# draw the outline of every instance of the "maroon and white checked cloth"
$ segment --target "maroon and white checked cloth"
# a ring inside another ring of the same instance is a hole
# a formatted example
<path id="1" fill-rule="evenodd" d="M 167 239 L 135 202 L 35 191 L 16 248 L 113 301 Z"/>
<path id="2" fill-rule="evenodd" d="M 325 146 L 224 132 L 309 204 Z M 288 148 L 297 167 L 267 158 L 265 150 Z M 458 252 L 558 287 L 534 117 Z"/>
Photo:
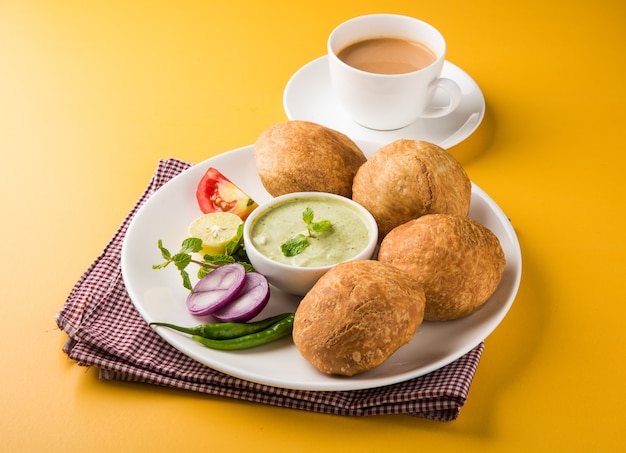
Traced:
<path id="1" fill-rule="evenodd" d="M 307 391 L 278 388 L 247 381 L 224 374 L 197 362 L 178 351 L 166 342 L 151 329 L 136 310 L 127 293 L 122 278 L 120 261 L 123 238 L 130 222 L 141 205 L 167 181 L 192 165 L 176 159 L 161 160 L 147 188 L 98 258 L 94 261 L 77 282 L 56 319 L 58 326 L 67 333 L 68 339 L 63 348 L 64 352 L 81 366 L 98 366 L 100 379 L 144 382 L 278 406 L 328 414 L 360 416 L 390 414 L 405 414 L 441 421 L 455 420 L 467 398 L 470 386 L 484 348 L 483 342 L 460 359 L 434 372 L 405 382 L 378 388 L 350 391 Z"/>

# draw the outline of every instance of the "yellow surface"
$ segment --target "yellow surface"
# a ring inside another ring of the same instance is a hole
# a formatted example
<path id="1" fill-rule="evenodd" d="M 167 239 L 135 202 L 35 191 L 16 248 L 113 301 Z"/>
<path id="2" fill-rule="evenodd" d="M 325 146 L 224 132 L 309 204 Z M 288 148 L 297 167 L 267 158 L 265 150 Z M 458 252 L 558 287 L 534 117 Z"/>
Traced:
<path id="1" fill-rule="evenodd" d="M 626 313 L 625 146 L 626 3 L 620 0 L 550 1 L 443 0 L 431 2 L 380 0 L 296 2 L 260 1 L 55 1 L 1 0 L 0 5 L 0 122 L 3 292 L 1 305 L 0 451 L 307 451 L 625 451 L 624 417 L 626 371 L 624 321 Z M 519 236 L 524 256 L 523 282 L 510 314 L 489 339 L 467 402 L 456 422 L 442 423 L 402 416 L 354 418 L 313 414 L 144 385 L 100 382 L 94 369 L 87 370 L 68 360 L 60 350 L 65 337 L 53 320 L 76 280 L 101 250 L 146 185 L 160 158 L 174 157 L 195 162 L 254 141 L 263 128 L 285 119 L 281 96 L 287 80 L 300 66 L 325 53 L 325 40 L 333 26 L 350 17 L 375 11 L 414 15 L 436 25 L 448 39 L 448 59 L 468 72 L 482 88 L 488 107 L 484 123 L 470 139 L 452 149 L 474 181 L 487 191 L 511 217 Z"/>

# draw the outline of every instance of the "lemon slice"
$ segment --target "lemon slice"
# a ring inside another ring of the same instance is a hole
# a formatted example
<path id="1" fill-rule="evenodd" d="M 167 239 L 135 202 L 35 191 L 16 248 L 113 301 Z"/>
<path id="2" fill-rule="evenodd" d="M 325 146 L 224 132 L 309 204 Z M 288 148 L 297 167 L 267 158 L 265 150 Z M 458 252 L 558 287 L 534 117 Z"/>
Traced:
<path id="1" fill-rule="evenodd" d="M 238 215 L 228 212 L 213 212 L 201 216 L 194 220 L 189 226 L 188 231 L 189 236 L 201 239 L 203 243 L 203 247 L 200 253 L 203 254 L 218 255 L 224 253 L 226 244 L 236 238 L 239 225 L 243 223 L 242 219 Z"/>

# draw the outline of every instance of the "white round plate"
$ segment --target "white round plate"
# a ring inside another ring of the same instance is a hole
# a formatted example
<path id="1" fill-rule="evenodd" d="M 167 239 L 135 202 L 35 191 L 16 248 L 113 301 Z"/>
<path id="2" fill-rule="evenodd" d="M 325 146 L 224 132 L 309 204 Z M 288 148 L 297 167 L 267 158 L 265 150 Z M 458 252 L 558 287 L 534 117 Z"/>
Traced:
<path id="1" fill-rule="evenodd" d="M 492 230 L 500 239 L 507 259 L 507 263 L 502 281 L 492 298 L 478 311 L 464 319 L 442 323 L 424 322 L 411 342 L 401 348 L 378 368 L 350 378 L 323 375 L 302 358 L 290 337 L 275 343 L 243 351 L 225 352 L 206 348 L 183 334 L 163 328 L 157 328 L 157 332 L 169 343 L 190 357 L 212 368 L 239 378 L 276 387 L 311 390 L 349 390 L 378 387 L 411 379 L 440 368 L 468 352 L 483 340 L 497 327 L 508 311 L 517 293 L 521 275 L 521 255 L 516 235 L 507 217 L 490 197 L 475 185 L 473 189 L 470 215 Z M 132 302 L 146 322 L 162 321 L 191 327 L 209 319 L 194 317 L 188 313 L 185 303 L 187 292 L 182 285 L 180 276 L 174 266 L 154 271 L 151 266 L 162 261 L 156 242 L 162 238 L 164 246 L 174 253 L 178 251 L 190 222 L 201 214 L 195 198 L 195 187 L 209 166 L 215 167 L 261 204 L 271 198 L 262 185 L 257 175 L 252 146 L 246 146 L 217 156 L 194 166 L 172 179 L 150 197 L 133 218 L 124 240 L 122 252 L 122 265 L 123 277 Z M 286 294 L 272 287 L 270 301 L 259 318 L 285 312 L 295 312 L 300 298 Z M 366 154 L 376 151 L 374 146 L 358 143 Z"/>
<path id="2" fill-rule="evenodd" d="M 419 119 L 412 124 L 401 129 L 390 131 L 379 131 L 366 128 L 351 120 L 334 98 L 328 71 L 328 57 L 324 56 L 310 62 L 297 71 L 288 81 L 283 96 L 283 104 L 287 117 L 291 120 L 305 120 L 317 123 L 342 132 L 353 140 L 362 140 L 375 143 L 382 146 L 398 139 L 411 139 L 428 141 L 447 149 L 463 141 L 475 131 L 484 117 L 485 103 L 481 90 L 471 77 L 457 66 L 446 60 L 442 72 L 442 77 L 450 78 L 459 84 L 462 92 L 462 99 L 458 109 L 445 117 L 433 119 Z M 435 103 L 445 104 L 445 99 L 436 98 Z"/>

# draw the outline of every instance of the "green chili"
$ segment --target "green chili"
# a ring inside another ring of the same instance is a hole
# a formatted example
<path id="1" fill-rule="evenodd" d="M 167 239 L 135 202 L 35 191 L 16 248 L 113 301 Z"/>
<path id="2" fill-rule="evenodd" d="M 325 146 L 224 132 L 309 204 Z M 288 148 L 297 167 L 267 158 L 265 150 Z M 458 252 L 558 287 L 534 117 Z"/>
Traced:
<path id="1" fill-rule="evenodd" d="M 266 344 L 288 336 L 292 333 L 294 318 L 294 314 L 290 313 L 287 317 L 275 323 L 268 328 L 259 332 L 235 338 L 220 340 L 208 339 L 195 335 L 191 338 L 207 347 L 212 349 L 227 350 L 239 350 L 252 348 Z"/>
<path id="2" fill-rule="evenodd" d="M 219 340 L 225 340 L 232 339 L 260 332 L 291 315 L 291 312 L 278 315 L 254 322 L 240 323 L 232 322 L 228 323 L 211 323 L 198 325 L 194 327 L 184 327 L 162 322 L 153 322 L 148 325 L 152 326 L 163 326 L 181 332 L 201 337 L 206 339 Z"/>

